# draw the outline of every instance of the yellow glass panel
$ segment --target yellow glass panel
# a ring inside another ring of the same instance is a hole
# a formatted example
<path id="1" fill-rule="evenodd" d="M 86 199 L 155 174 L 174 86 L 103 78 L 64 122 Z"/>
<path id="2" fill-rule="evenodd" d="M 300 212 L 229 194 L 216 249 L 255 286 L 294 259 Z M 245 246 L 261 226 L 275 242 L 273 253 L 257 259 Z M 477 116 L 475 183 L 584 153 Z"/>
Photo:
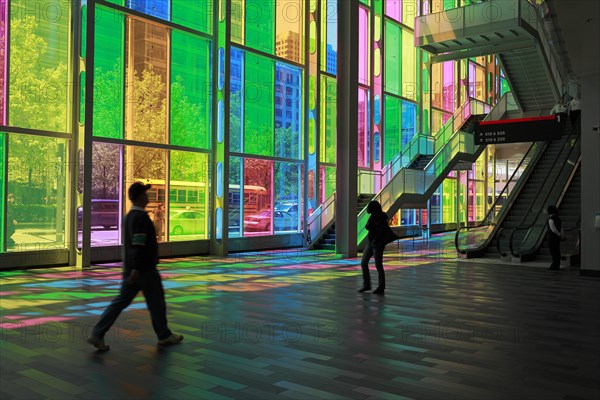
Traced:
<path id="1" fill-rule="evenodd" d="M 376 76 L 380 76 L 381 72 L 381 52 L 379 48 L 376 48 L 374 54 L 374 75 Z"/>

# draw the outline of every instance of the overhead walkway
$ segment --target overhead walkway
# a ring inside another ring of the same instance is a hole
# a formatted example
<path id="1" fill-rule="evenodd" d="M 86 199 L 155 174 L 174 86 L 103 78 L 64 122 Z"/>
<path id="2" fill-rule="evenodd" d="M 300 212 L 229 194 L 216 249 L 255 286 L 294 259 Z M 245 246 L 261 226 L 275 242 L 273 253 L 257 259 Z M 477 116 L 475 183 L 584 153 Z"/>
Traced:
<path id="1" fill-rule="evenodd" d="M 527 116 L 548 114 L 560 96 L 563 85 L 560 76 L 559 67 L 552 56 L 551 48 L 544 32 L 544 24 L 538 16 L 537 8 L 526 0 L 503 0 L 485 2 L 418 17 L 415 23 L 415 39 L 419 47 L 433 54 L 431 58 L 432 63 L 493 54 L 497 56 L 504 71 L 518 106 Z"/>
<path id="2" fill-rule="evenodd" d="M 435 136 L 416 135 L 404 151 L 393 160 L 380 172 L 369 171 L 358 173 L 358 187 L 360 193 L 377 193 L 372 199 L 379 201 L 389 215 L 393 215 L 402 207 L 410 207 L 424 205 L 452 169 L 461 163 L 475 161 L 486 146 L 475 146 L 473 132 L 476 122 L 485 118 L 489 120 L 500 119 L 505 113 L 509 103 L 507 94 L 492 111 L 490 105 L 471 98 L 452 116 Z M 331 234 L 331 228 L 335 219 L 335 193 L 308 218 L 308 234 L 312 233 L 312 240 L 308 247 L 318 245 L 320 237 L 326 233 Z M 365 207 L 359 209 L 357 229 L 357 243 L 360 248 L 364 246 L 367 233 L 365 227 L 368 216 Z M 418 160 L 424 156 L 432 156 L 425 167 L 418 165 Z"/>
<path id="3" fill-rule="evenodd" d="M 560 140 L 549 142 L 537 142 L 533 144 L 509 180 L 482 222 L 476 226 L 459 228 L 456 233 L 455 244 L 457 251 L 469 258 L 487 256 L 496 257 L 500 256 L 510 259 L 517 258 L 522 261 L 531 260 L 538 251 L 544 240 L 546 222 L 548 217 L 544 212 L 548 205 L 559 203 L 575 172 L 575 167 L 580 157 L 579 135 L 571 133 L 568 126 Z M 504 192 L 511 186 L 515 186 L 507 197 Z M 524 166 L 524 160 L 531 160 Z"/>

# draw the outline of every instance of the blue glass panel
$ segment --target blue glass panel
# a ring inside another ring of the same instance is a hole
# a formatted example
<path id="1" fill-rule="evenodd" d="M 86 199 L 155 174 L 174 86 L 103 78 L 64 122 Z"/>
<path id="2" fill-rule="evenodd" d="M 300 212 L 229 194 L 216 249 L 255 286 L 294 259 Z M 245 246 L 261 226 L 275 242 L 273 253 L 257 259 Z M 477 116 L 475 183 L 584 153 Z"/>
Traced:
<path id="1" fill-rule="evenodd" d="M 224 77 L 225 61 L 224 50 L 221 46 L 218 50 L 219 57 L 218 60 L 218 73 L 219 77 L 218 84 L 218 90 L 223 90 L 224 84 Z"/>
<path id="2" fill-rule="evenodd" d="M 242 139 L 244 99 L 243 86 L 244 72 L 244 51 L 232 47 L 230 54 L 231 61 L 230 62 L 230 151 L 235 152 L 242 152 Z"/>
<path id="3" fill-rule="evenodd" d="M 217 110 L 218 112 L 217 129 L 217 139 L 218 143 L 223 143 L 224 133 L 224 105 L 223 100 L 219 100 L 218 102 L 218 106 Z"/>
<path id="4" fill-rule="evenodd" d="M 380 95 L 375 95 L 374 102 L 374 124 L 376 125 L 380 124 Z"/>
<path id="5" fill-rule="evenodd" d="M 374 145 L 374 152 L 373 159 L 374 157 L 374 162 L 377 163 L 380 161 L 380 156 L 379 158 L 380 152 L 380 135 L 377 131 L 377 133 L 375 133 L 373 141 Z"/>
<path id="6" fill-rule="evenodd" d="M 409 142 L 416 132 L 416 110 L 417 108 L 415 104 L 406 101 L 402 101 L 402 116 L 401 120 L 402 126 L 402 149 Z"/>
<path id="7" fill-rule="evenodd" d="M 222 207 L 221 209 L 220 207 L 216 209 L 216 234 L 215 236 L 217 240 L 221 240 L 222 238 L 223 230 L 222 215 L 223 217 Z"/>
<path id="8" fill-rule="evenodd" d="M 301 70 L 278 62 L 276 66 L 275 99 L 275 155 L 280 157 L 299 158 L 301 146 L 302 97 L 301 94 L 302 87 Z"/>
<path id="9" fill-rule="evenodd" d="M 169 0 L 128 0 L 127 4 L 129 8 L 155 17 L 163 19 L 168 20 L 170 19 L 169 6 Z"/>
<path id="10" fill-rule="evenodd" d="M 216 186 L 216 193 L 219 198 L 223 196 L 223 186 L 224 186 L 222 181 L 223 177 L 223 166 L 222 162 L 218 162 L 217 165 L 217 174 L 216 181 L 217 185 Z"/>

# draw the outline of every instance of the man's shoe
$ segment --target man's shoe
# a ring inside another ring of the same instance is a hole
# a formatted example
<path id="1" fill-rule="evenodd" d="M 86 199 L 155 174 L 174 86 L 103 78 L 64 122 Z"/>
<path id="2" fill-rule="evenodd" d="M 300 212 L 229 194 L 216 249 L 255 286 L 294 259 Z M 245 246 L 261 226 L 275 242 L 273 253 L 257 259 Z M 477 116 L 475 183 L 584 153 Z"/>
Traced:
<path id="1" fill-rule="evenodd" d="M 556 271 L 560 270 L 560 267 L 555 267 L 551 266 L 546 269 L 548 270 L 556 270 Z"/>
<path id="2" fill-rule="evenodd" d="M 371 287 L 369 286 L 365 286 L 358 290 L 359 293 L 363 293 L 363 292 L 371 290 Z"/>
<path id="3" fill-rule="evenodd" d="M 178 335 L 172 334 L 172 335 L 164 339 L 158 341 L 158 345 L 164 345 L 164 346 L 177 344 L 181 342 L 184 338 L 183 335 Z"/>
<path id="4" fill-rule="evenodd" d="M 99 351 L 108 351 L 110 348 L 110 346 L 105 344 L 104 340 L 105 339 L 94 336 L 90 336 L 86 341 L 91 344 Z"/>
<path id="5" fill-rule="evenodd" d="M 386 289 L 380 288 L 375 289 L 372 293 L 375 294 L 379 294 L 383 295 L 385 290 Z"/>

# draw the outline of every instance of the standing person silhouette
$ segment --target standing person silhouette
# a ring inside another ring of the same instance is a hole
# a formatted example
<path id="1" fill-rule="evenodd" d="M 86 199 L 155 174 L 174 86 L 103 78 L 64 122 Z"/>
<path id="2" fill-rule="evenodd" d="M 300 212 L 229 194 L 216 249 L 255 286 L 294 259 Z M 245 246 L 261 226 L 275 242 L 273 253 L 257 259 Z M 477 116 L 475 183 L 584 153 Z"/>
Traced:
<path id="1" fill-rule="evenodd" d="M 560 243 L 562 236 L 562 223 L 560 218 L 558 214 L 558 210 L 556 206 L 550 205 L 547 209 L 547 213 L 551 215 L 548 221 L 548 232 L 547 237 L 549 250 L 551 254 L 552 258 L 552 262 L 548 270 L 560 270 L 561 253 L 560 252 Z"/>
<path id="2" fill-rule="evenodd" d="M 153 213 L 154 219 L 154 226 L 156 231 L 157 239 L 158 242 L 162 242 L 163 240 L 164 213 L 164 205 L 163 203 L 159 203 L 157 207 L 155 209 Z"/>
<path id="3" fill-rule="evenodd" d="M 378 275 L 378 287 L 372 292 L 375 294 L 384 294 L 385 288 L 385 275 L 383 267 L 383 255 L 386 244 L 398 238 L 389 227 L 387 214 L 383 211 L 379 201 L 371 201 L 367 207 L 367 212 L 370 216 L 365 227 L 368 231 L 368 243 L 363 251 L 363 255 L 361 263 L 363 278 L 363 287 L 357 291 L 362 293 L 371 289 L 371 283 L 369 269 L 369 261 L 373 255 Z"/>
<path id="4" fill-rule="evenodd" d="M 7 198 L 8 202 L 7 207 L 7 218 L 6 216 L 7 233 L 6 246 L 8 250 L 14 249 L 15 245 L 15 241 L 12 237 L 16 231 L 16 227 L 18 223 L 14 216 L 15 212 L 14 213 L 14 208 L 16 204 L 14 194 L 10 193 Z"/>
<path id="5" fill-rule="evenodd" d="M 105 344 L 104 337 L 119 315 L 133 300 L 139 291 L 143 292 L 151 317 L 153 328 L 158 338 L 158 345 L 166 345 L 177 344 L 183 340 L 183 336 L 173 334 L 168 327 L 166 315 L 166 306 L 161 278 L 156 266 L 158 262 L 158 246 L 155 228 L 145 209 L 148 203 L 148 197 L 146 192 L 151 186 L 135 181 L 128 189 L 128 196 L 133 204 L 123 223 L 124 251 L 123 281 L 119 294 L 106 309 L 93 329 L 92 334 L 86 341 L 101 351 L 108 351 L 111 347 Z"/>

